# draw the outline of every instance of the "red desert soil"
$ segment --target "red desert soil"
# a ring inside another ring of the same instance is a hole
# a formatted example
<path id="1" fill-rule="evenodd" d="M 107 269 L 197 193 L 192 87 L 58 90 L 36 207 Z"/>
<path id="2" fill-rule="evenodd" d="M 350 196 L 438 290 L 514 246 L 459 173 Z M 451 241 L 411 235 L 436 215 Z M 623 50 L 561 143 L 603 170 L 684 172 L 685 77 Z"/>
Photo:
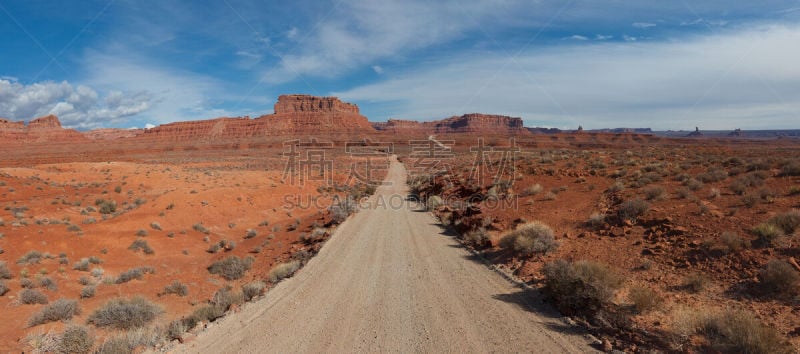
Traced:
<path id="1" fill-rule="evenodd" d="M 610 347 L 628 352 L 644 352 L 650 348 L 680 352 L 717 350 L 716 344 L 701 332 L 681 333 L 679 323 L 685 313 L 712 314 L 733 308 L 776 330 L 778 337 L 800 349 L 800 305 L 797 284 L 791 283 L 782 294 L 765 294 L 762 269 L 772 260 L 796 265 L 800 252 L 796 231 L 765 241 L 752 229 L 800 207 L 800 142 L 792 139 L 750 140 L 746 139 L 670 138 L 628 133 L 531 133 L 517 118 L 471 114 L 429 123 L 404 121 L 370 124 L 355 106 L 335 99 L 289 94 L 280 98 L 273 113 L 254 119 L 246 117 L 175 123 L 145 130 L 105 130 L 83 133 L 61 128 L 56 117 L 44 117 L 27 124 L 0 120 L 0 261 L 6 262 L 12 279 L 1 279 L 10 290 L 0 297 L 5 319 L 0 322 L 0 352 L 31 350 L 30 335 L 61 332 L 67 324 L 56 321 L 28 328 L 28 319 L 44 305 L 20 305 L 18 299 L 24 285 L 35 286 L 52 302 L 60 298 L 77 299 L 82 312 L 68 322 L 82 324 L 100 306 L 112 298 L 142 295 L 164 310 L 149 326 L 163 328 L 207 305 L 217 291 L 229 286 L 235 291 L 251 281 L 266 281 L 268 292 L 256 304 L 247 304 L 197 340 L 191 339 L 206 323 L 189 332 L 186 351 L 211 345 L 206 338 L 241 327 L 240 319 L 275 334 L 284 329 L 263 322 L 256 315 L 277 316 L 280 324 L 309 340 L 300 344 L 273 338 L 286 349 L 426 349 L 459 348 L 531 350 L 520 343 L 550 343 L 552 350 L 575 348 L 563 343 L 565 334 L 528 326 L 540 321 L 556 326 L 536 290 L 521 293 L 475 262 L 453 242 L 458 238 L 495 266 L 511 273 L 533 289 L 544 286 L 543 264 L 557 260 L 592 260 L 610 265 L 624 280 L 608 306 L 623 326 L 610 329 L 605 318 L 573 318 Z M 362 166 L 367 158 L 347 154 L 345 145 L 397 155 L 413 176 L 431 173 L 414 140 L 424 142 L 431 136 L 455 150 L 455 156 L 441 159 L 439 167 L 450 167 L 431 184 L 420 186 L 423 199 L 435 195 L 450 202 L 431 209 L 456 237 L 445 237 L 424 212 L 365 210 L 346 223 L 323 248 L 324 241 L 338 228 L 328 207 L 333 197 L 363 197 L 369 188 L 347 182 L 352 165 Z M 289 141 L 296 139 L 302 143 L 331 144 L 325 155 L 332 163 L 334 185 L 312 180 L 301 186 L 283 180 Z M 546 254 L 523 255 L 500 245 L 500 240 L 520 224 L 537 220 L 551 227 L 560 246 Z M 512 174 L 491 180 L 502 159 L 493 154 L 488 162 L 490 179 L 470 182 L 480 138 L 486 148 L 502 149 L 513 135 L 519 148 Z M 208 273 L 207 266 L 230 255 L 255 259 L 251 269 L 240 279 L 230 280 Z M 303 263 L 321 249 L 322 254 L 285 283 L 271 284 L 269 274 L 274 265 L 295 259 Z M 630 289 L 645 286 L 662 302 L 649 311 L 631 312 Z M 617 217 L 623 201 L 645 199 L 650 208 L 627 223 Z M 135 267 L 152 267 L 156 272 L 116 285 L 117 276 Z M 188 287 L 188 296 L 160 295 L 175 279 Z M 353 333 L 331 336 L 351 342 L 327 342 L 325 334 L 347 332 L 348 326 L 330 327 L 332 319 L 356 326 Z M 99 346 L 108 338 L 126 333 L 90 326 Z M 488 241 L 477 245 L 464 238 L 471 231 L 484 232 Z M 462 332 L 443 337 L 433 330 L 454 323 Z M 686 282 L 699 274 L 703 285 L 698 292 L 687 291 Z M 138 239 L 146 241 L 153 254 L 128 249 Z M 96 285 L 96 295 L 80 299 L 84 283 Z M 101 202 L 116 201 L 116 210 L 102 215 Z M 73 264 L 94 256 L 86 271 L 73 269 Z M 306 206 L 298 208 L 284 198 L 298 194 Z M 417 303 L 431 306 L 388 318 Z M 223 240 L 235 242 L 214 253 L 206 252 Z M 307 320 L 292 322 L 288 311 L 294 308 Z M 17 263 L 32 250 L 42 255 L 25 263 Z M 312 337 L 304 324 L 311 324 L 325 335 Z M 57 285 L 52 290 L 37 284 L 45 277 Z M 729 248 L 731 232 L 743 247 Z M 305 201 L 316 196 L 324 199 L 311 207 Z M 300 238 L 322 229 L 319 239 Z M 371 311 L 383 303 L 390 312 Z M 504 329 L 516 339 L 501 340 Z M 340 312 L 339 308 L 355 311 L 363 316 Z M 392 142 L 392 149 L 378 147 Z"/>

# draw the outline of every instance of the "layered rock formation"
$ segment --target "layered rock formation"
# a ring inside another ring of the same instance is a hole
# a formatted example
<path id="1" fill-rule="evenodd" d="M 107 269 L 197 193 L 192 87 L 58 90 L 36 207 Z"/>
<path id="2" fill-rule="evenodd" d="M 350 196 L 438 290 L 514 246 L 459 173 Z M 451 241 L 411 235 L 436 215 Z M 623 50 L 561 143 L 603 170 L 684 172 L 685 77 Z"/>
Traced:
<path id="1" fill-rule="evenodd" d="M 283 135 L 354 134 L 376 132 L 366 118 L 360 114 L 357 105 L 343 102 L 334 97 L 319 97 L 307 95 L 281 95 L 275 105 L 275 113 L 252 119 L 248 117 L 238 117 L 232 118 L 226 117 L 208 120 L 170 123 L 147 130 L 140 136 L 150 138 L 180 139 L 193 138 L 234 138 Z"/>
<path id="2" fill-rule="evenodd" d="M 82 134 L 74 130 L 62 128 L 61 124 L 57 117 L 53 115 L 37 118 L 30 121 L 27 125 L 22 121 L 14 121 L 0 118 L 0 143 L 7 144 L 37 143 L 56 142 L 82 142 L 87 140 Z"/>
<path id="3" fill-rule="evenodd" d="M 455 116 L 441 120 L 428 122 L 420 122 L 408 120 L 399 120 L 391 119 L 385 123 L 375 123 L 374 126 L 377 130 L 385 131 L 397 134 L 441 134 L 470 133 L 493 134 L 508 135 L 529 134 L 528 130 L 524 128 L 522 119 L 520 118 L 497 115 L 490 115 L 473 113 L 460 116 Z"/>

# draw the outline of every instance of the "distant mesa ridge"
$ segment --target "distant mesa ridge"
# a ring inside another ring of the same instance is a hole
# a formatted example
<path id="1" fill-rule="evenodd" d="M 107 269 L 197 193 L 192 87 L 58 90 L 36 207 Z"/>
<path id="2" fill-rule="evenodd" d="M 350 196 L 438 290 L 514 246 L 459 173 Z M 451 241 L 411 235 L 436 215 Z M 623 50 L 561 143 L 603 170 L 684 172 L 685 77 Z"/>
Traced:
<path id="1" fill-rule="evenodd" d="M 83 134 L 75 130 L 62 128 L 61 124 L 57 117 L 53 115 L 43 116 L 32 120 L 27 124 L 23 121 L 12 121 L 4 118 L 0 118 L 0 142 L 9 143 L 44 142 L 52 141 L 67 142 L 80 142 L 89 140 Z"/>
<path id="2" fill-rule="evenodd" d="M 440 120 L 425 122 L 421 122 L 410 120 L 391 119 L 386 122 L 372 123 L 376 130 L 389 132 L 399 134 L 435 134 L 468 133 L 507 134 L 514 135 L 531 133 L 524 126 L 521 118 L 498 115 L 493 115 L 474 113 L 460 115 Z"/>

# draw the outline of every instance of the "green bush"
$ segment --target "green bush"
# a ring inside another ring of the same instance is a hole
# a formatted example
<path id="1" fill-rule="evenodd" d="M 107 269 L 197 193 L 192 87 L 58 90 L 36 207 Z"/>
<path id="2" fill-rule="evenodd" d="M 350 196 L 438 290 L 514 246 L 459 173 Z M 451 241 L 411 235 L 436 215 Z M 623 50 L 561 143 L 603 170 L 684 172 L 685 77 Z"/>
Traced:
<path id="1" fill-rule="evenodd" d="M 80 313 L 78 302 L 77 300 L 59 299 L 45 306 L 31 317 L 28 322 L 28 326 L 31 327 L 49 322 L 64 321 L 72 319 L 72 317 Z"/>
<path id="2" fill-rule="evenodd" d="M 240 258 L 236 256 L 229 256 L 224 259 L 213 263 L 206 269 L 212 274 L 219 275 L 228 280 L 236 280 L 242 278 L 246 272 L 250 269 L 254 260 L 252 257 Z"/>
<path id="3" fill-rule="evenodd" d="M 761 223 L 752 229 L 752 233 L 758 237 L 759 242 L 765 245 L 769 245 L 774 246 L 778 245 L 780 240 L 785 236 L 783 230 L 779 227 L 773 224 L 769 223 Z"/>
<path id="4" fill-rule="evenodd" d="M 124 330 L 142 327 L 153 321 L 162 310 L 159 306 L 142 297 L 135 297 L 131 299 L 118 298 L 110 300 L 89 316 L 88 322 L 98 327 L 107 327 Z"/>
<path id="5" fill-rule="evenodd" d="M 607 307 L 622 284 L 621 278 L 607 265 L 591 261 L 580 261 L 573 263 L 563 260 L 559 260 L 545 264 L 543 271 L 545 277 L 543 291 L 561 312 L 567 315 L 580 315 L 591 316 Z"/>

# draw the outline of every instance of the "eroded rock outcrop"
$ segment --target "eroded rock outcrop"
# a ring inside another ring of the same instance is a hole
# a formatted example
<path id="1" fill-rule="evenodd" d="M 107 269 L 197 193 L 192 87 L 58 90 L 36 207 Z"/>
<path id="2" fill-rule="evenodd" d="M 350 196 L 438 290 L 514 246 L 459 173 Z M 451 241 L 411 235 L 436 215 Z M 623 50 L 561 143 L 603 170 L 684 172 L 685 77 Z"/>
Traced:
<path id="1" fill-rule="evenodd" d="M 27 124 L 23 121 L 13 121 L 6 119 L 0 119 L 0 143 L 7 144 L 39 143 L 54 142 L 62 143 L 65 142 L 82 142 L 87 140 L 82 134 L 72 129 L 64 129 L 56 116 L 52 115 L 44 116 L 32 120 Z"/>
<path id="2" fill-rule="evenodd" d="M 460 116 L 455 116 L 441 120 L 426 122 L 420 122 L 409 120 L 403 120 L 391 119 L 384 123 L 374 123 L 375 129 L 386 131 L 397 134 L 444 134 L 467 133 L 494 134 L 510 135 L 529 134 L 528 130 L 524 128 L 522 119 L 520 118 L 497 115 L 492 115 L 473 113 Z"/>
<path id="3" fill-rule="evenodd" d="M 258 117 L 254 119 L 247 117 L 225 117 L 207 120 L 180 122 L 166 124 L 150 129 L 145 130 L 141 137 L 173 139 L 198 138 L 233 138 L 286 135 L 352 134 L 376 132 L 365 116 L 360 115 L 357 105 L 343 102 L 334 97 L 319 97 L 307 95 L 281 95 L 275 105 L 275 113 Z"/>

